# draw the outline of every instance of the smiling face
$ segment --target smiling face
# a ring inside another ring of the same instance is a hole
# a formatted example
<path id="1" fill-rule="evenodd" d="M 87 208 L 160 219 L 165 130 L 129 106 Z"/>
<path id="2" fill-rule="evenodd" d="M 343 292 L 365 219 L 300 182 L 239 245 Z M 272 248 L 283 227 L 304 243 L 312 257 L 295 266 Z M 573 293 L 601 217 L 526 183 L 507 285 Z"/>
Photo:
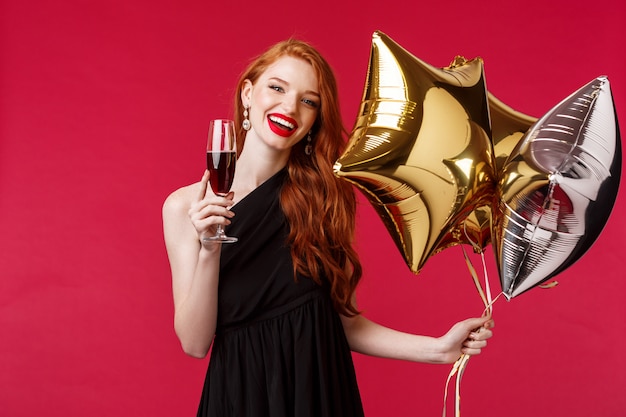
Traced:
<path id="1" fill-rule="evenodd" d="M 277 60 L 262 73 L 253 85 L 248 79 L 244 82 L 241 94 L 242 103 L 250 107 L 249 116 L 252 128 L 247 135 L 247 141 L 251 138 L 257 138 L 268 147 L 280 151 L 289 151 L 291 147 L 305 137 L 312 127 L 319 113 L 320 101 L 318 78 L 313 68 L 307 61 L 289 56 L 283 56 Z"/>

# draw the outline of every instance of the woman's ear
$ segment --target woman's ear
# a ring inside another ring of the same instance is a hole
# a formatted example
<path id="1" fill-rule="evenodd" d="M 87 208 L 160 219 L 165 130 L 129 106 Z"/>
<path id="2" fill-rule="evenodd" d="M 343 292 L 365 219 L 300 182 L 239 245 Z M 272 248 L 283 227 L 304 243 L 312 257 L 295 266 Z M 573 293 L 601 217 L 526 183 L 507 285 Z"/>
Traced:
<path id="1" fill-rule="evenodd" d="M 252 92 L 252 83 L 247 78 L 243 83 L 241 91 L 241 101 L 245 108 L 250 107 L 250 104 Z"/>

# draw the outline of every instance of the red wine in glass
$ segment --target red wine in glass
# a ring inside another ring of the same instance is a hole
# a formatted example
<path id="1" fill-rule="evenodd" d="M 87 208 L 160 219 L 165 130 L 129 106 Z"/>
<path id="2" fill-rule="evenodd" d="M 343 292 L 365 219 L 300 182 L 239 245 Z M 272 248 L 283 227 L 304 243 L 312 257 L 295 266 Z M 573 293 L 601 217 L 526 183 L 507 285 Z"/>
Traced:
<path id="1" fill-rule="evenodd" d="M 228 193 L 231 187 L 234 175 L 236 159 L 236 152 L 214 151 L 207 151 L 207 167 L 210 172 L 210 184 L 215 194 L 224 195 Z"/>
<path id="2" fill-rule="evenodd" d="M 230 190 L 234 176 L 236 160 L 236 145 L 234 121 L 226 119 L 211 120 L 209 127 L 207 146 L 207 168 L 210 173 L 210 177 L 209 181 L 213 192 L 217 195 L 226 195 Z M 226 235 L 221 225 L 217 225 L 216 236 L 202 238 L 203 240 L 227 243 L 237 242 L 238 238 Z"/>

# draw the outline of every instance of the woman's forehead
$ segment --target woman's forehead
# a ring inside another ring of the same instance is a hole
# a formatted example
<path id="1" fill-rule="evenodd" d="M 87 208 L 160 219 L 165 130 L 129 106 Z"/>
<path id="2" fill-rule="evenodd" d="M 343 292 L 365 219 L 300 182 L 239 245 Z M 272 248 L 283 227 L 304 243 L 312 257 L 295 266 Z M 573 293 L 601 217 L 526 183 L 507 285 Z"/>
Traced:
<path id="1" fill-rule="evenodd" d="M 263 72 L 260 77 L 266 79 L 273 78 L 277 78 L 287 82 L 296 82 L 309 83 L 317 88 L 318 82 L 318 78 L 312 65 L 304 59 L 286 55 L 279 58 L 273 63 L 268 66 Z"/>

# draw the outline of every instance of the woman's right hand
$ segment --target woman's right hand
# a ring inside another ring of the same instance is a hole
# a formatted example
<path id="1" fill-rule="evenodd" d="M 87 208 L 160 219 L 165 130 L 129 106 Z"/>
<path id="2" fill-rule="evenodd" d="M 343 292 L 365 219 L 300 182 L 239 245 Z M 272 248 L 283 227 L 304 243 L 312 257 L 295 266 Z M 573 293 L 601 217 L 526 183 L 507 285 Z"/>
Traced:
<path id="1" fill-rule="evenodd" d="M 199 184 L 197 197 L 192 202 L 188 213 L 190 220 L 197 232 L 198 238 L 203 245 L 210 244 L 209 242 L 203 240 L 203 238 L 215 235 L 218 223 L 225 227 L 230 224 L 230 220 L 235 214 L 229 209 L 234 203 L 233 199 L 234 193 L 230 192 L 225 196 L 219 196 L 213 193 L 209 185 L 209 171 L 205 170 L 204 174 Z"/>

